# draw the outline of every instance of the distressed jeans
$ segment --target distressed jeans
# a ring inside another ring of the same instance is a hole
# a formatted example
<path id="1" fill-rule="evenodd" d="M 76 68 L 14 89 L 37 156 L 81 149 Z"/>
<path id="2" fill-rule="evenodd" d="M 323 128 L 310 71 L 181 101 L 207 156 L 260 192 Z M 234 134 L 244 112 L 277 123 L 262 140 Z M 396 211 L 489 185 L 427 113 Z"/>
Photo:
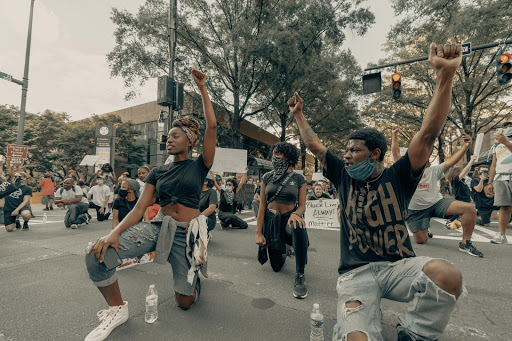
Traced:
<path id="1" fill-rule="evenodd" d="M 411 302 L 403 315 L 399 317 L 399 323 L 414 340 L 437 340 L 443 332 L 456 305 L 456 297 L 440 288 L 422 271 L 424 265 L 433 258 L 426 257 L 413 257 L 394 262 L 375 262 L 359 267 L 340 276 L 337 283 L 338 300 L 337 315 L 337 323 L 334 327 L 333 341 L 343 341 L 347 340 L 347 334 L 358 331 L 366 334 L 369 341 L 383 341 L 381 323 L 381 310 L 380 306 L 382 298 L 400 302 Z M 358 301 L 362 304 L 355 308 L 346 308 L 346 302 Z"/>

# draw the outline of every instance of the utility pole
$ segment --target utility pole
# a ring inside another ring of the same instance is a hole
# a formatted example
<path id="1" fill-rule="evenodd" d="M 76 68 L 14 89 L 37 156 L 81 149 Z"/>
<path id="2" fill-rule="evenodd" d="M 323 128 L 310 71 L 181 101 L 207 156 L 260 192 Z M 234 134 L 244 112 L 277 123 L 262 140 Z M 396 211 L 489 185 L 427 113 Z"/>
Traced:
<path id="1" fill-rule="evenodd" d="M 169 78 L 174 81 L 174 77 L 175 73 L 174 70 L 176 43 L 177 9 L 177 0 L 170 0 L 169 17 L 168 38 L 169 36 Z M 172 105 L 168 105 L 168 130 L 171 130 L 171 125 L 174 119 L 174 111 Z"/>
<path id="2" fill-rule="evenodd" d="M 26 103 L 28 87 L 28 75 L 29 67 L 30 51 L 31 43 L 32 25 L 33 15 L 34 1 L 36 0 L 31 0 L 30 14 L 29 21 L 29 25 L 27 39 L 26 51 L 24 71 L 22 88 L 22 92 L 19 121 L 18 124 L 17 139 L 16 141 L 17 145 L 23 145 L 24 135 L 24 129 L 26 110 Z"/>

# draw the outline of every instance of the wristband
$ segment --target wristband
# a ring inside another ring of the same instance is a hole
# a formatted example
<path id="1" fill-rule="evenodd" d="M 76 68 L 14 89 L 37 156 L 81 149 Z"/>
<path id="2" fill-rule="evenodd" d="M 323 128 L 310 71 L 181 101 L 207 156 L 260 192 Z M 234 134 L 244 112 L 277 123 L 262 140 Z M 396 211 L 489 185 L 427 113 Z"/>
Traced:
<path id="1" fill-rule="evenodd" d="M 292 214 L 294 214 L 300 217 L 300 218 L 304 218 L 302 216 L 295 212 L 292 212 Z"/>

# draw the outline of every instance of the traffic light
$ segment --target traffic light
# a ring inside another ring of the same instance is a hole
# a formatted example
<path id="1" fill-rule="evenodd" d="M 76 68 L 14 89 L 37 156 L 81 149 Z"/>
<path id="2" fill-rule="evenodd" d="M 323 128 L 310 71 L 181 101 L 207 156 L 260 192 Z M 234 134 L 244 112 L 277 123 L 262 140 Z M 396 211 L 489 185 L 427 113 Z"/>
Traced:
<path id="1" fill-rule="evenodd" d="M 401 75 L 399 72 L 395 72 L 392 76 L 392 84 L 393 98 L 395 99 L 399 99 L 401 96 Z"/>
<path id="2" fill-rule="evenodd" d="M 160 150 L 166 150 L 167 135 L 160 135 L 159 138 Z"/>
<path id="3" fill-rule="evenodd" d="M 497 71 L 496 73 L 497 77 L 497 81 L 499 85 L 507 84 L 512 78 L 512 55 L 509 53 L 503 53 L 497 61 Z"/>

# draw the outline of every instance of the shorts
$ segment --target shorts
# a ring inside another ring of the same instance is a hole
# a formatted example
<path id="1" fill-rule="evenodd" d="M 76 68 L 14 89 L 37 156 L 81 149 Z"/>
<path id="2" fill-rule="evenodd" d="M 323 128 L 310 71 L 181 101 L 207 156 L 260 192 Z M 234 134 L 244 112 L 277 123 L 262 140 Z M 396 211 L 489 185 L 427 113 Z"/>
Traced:
<path id="1" fill-rule="evenodd" d="M 43 195 L 42 198 L 42 204 L 44 205 L 53 204 L 54 200 L 54 195 Z"/>
<path id="2" fill-rule="evenodd" d="M 14 224 L 15 224 L 17 216 L 13 216 L 11 215 L 13 211 L 5 211 L 4 209 L 3 213 L 4 221 L 4 225 L 7 226 Z M 28 206 L 24 206 L 20 211 L 20 213 L 26 210 L 30 211 L 32 217 L 33 217 L 30 206 L 26 205 Z"/>
<path id="3" fill-rule="evenodd" d="M 502 181 L 497 179 L 493 184 L 495 194 L 494 199 L 494 206 L 501 207 L 512 206 L 512 180 L 506 180 Z"/>
<path id="4" fill-rule="evenodd" d="M 450 198 L 443 198 L 430 207 L 426 209 L 422 210 L 408 210 L 407 215 L 406 222 L 408 227 L 413 233 L 430 228 L 430 219 L 433 217 L 446 218 L 446 212 L 451 203 L 456 200 Z"/>

